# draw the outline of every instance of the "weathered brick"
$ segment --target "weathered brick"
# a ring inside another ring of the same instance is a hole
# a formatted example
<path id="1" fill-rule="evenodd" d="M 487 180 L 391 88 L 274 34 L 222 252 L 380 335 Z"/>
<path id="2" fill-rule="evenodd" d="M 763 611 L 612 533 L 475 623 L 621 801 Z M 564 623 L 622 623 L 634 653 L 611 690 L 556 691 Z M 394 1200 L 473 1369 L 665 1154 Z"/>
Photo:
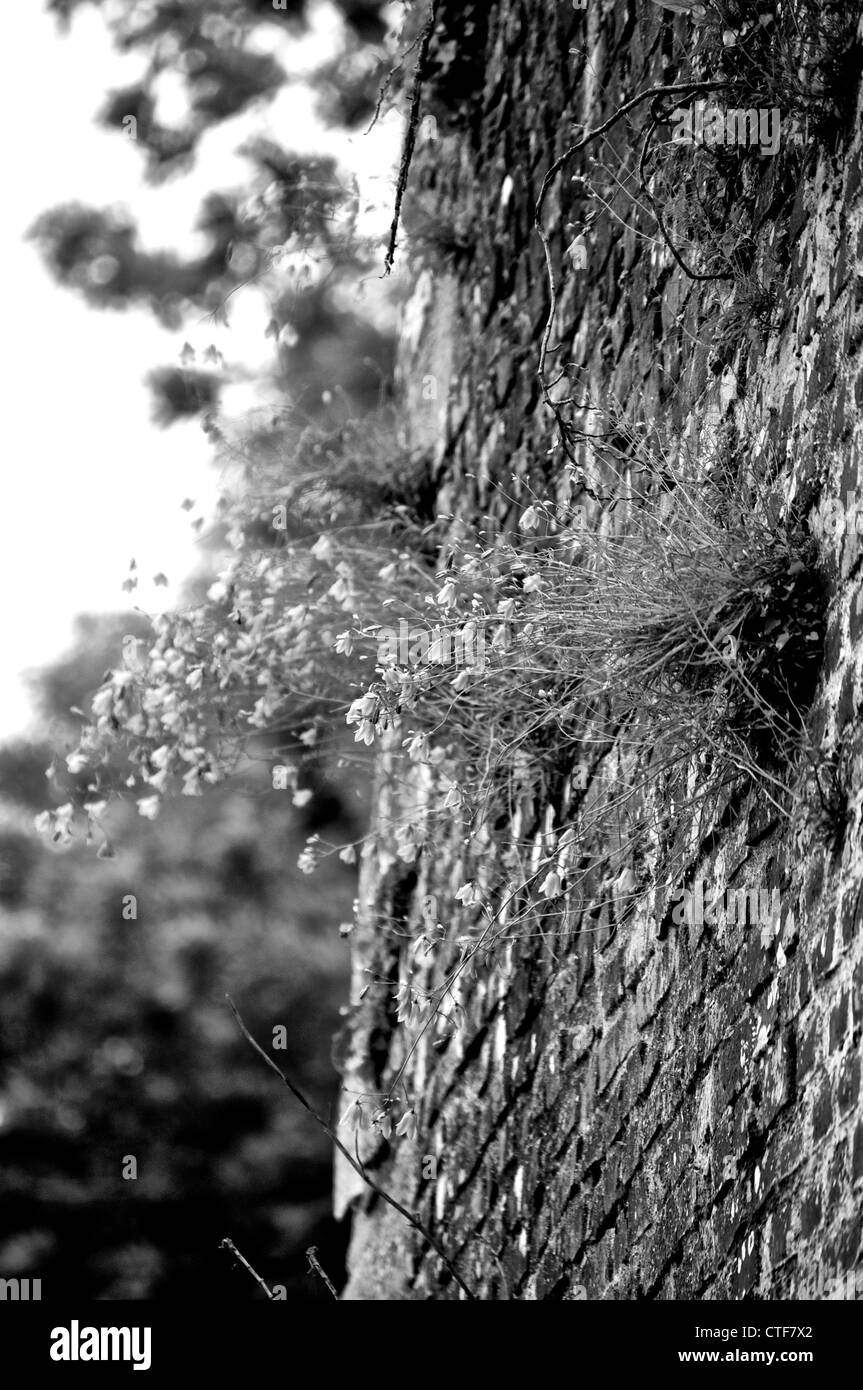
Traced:
<path id="1" fill-rule="evenodd" d="M 863 898 L 850 847 L 859 839 L 859 796 L 852 785 L 844 845 L 834 852 L 820 829 L 786 827 L 766 796 L 735 802 L 730 791 L 699 849 L 687 825 L 674 827 L 663 850 L 676 875 L 778 887 L 782 900 L 781 932 L 763 939 L 760 927 L 678 927 L 664 908 L 677 883 L 658 885 L 656 911 L 644 903 L 625 916 L 604 901 L 621 865 L 605 844 L 585 847 L 582 914 L 569 938 L 527 933 L 515 948 L 502 1004 L 470 992 L 464 1037 L 407 1065 L 403 1081 L 438 1112 L 427 1142 L 444 1144 L 447 1174 L 473 1175 L 456 1208 L 433 1218 L 443 1243 L 471 1252 L 480 1297 L 566 1298 L 580 1281 L 592 1297 L 791 1298 L 811 1288 L 819 1267 L 838 1278 L 859 1249 L 863 1158 L 860 1033 L 863 1022 Z M 661 250 L 599 217 L 590 232 L 590 262 L 579 279 L 561 265 L 563 246 L 590 201 L 568 176 L 551 186 L 546 210 L 560 286 L 551 365 L 578 364 L 578 389 L 695 441 L 711 407 L 737 420 L 744 458 L 756 462 L 763 427 L 779 497 L 801 507 L 859 486 L 858 418 L 863 396 L 854 258 L 863 255 L 863 229 L 858 234 L 862 132 L 854 129 L 834 162 L 845 178 L 794 177 L 792 202 L 781 203 L 788 170 L 771 172 L 757 196 L 781 247 L 777 326 L 760 345 L 742 340 L 728 370 L 716 372 L 714 290 L 689 281 Z M 439 509 L 467 519 L 488 513 L 492 528 L 515 524 L 511 474 L 539 490 L 564 472 L 536 380 L 537 351 L 550 308 L 543 253 L 532 227 L 532 198 L 574 120 L 585 121 L 583 60 L 567 53 L 578 25 L 589 21 L 597 98 L 607 115 L 622 91 L 660 77 L 659 8 L 612 0 L 581 15 L 558 5 L 552 23 L 539 24 L 530 0 L 456 6 L 444 0 L 440 15 L 468 12 L 483 43 L 476 91 L 461 91 L 445 168 L 434 144 L 418 149 L 410 178 L 429 176 L 443 213 L 468 217 L 476 246 L 462 266 L 435 268 L 430 315 L 452 346 L 451 385 L 440 439 Z M 814 745 L 859 751 L 855 722 L 863 623 L 863 588 L 843 570 L 848 554 L 827 554 L 832 596 L 822 686 L 807 723 Z M 373 1211 L 358 1223 L 352 1251 L 353 1288 L 373 1282 L 361 1243 L 383 1218 Z M 428 1295 L 454 1296 L 431 1259 L 411 1254 Z M 398 1189 L 407 1159 L 396 1144 L 376 1176 Z M 422 374 L 425 344 L 402 346 L 402 370 Z M 508 206 L 500 198 L 507 175 L 514 185 Z M 556 830 L 568 812 L 555 804 Z M 404 1058 L 393 1043 L 391 1070 Z M 498 1045 L 496 1007 L 505 1025 Z M 823 229 L 842 228 L 838 244 Z M 575 158 L 567 174 L 588 169 Z"/>

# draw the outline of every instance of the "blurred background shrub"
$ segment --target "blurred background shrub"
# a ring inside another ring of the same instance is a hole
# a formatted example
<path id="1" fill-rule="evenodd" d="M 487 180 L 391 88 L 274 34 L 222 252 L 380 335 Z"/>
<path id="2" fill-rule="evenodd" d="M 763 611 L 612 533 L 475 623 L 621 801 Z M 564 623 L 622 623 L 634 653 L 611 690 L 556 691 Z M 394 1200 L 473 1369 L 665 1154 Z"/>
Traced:
<path id="1" fill-rule="evenodd" d="M 295 866 L 310 829 L 348 839 L 359 827 L 361 781 L 321 770 L 310 799 L 296 808 L 289 792 L 273 790 L 270 763 L 250 764 L 230 785 L 168 803 L 159 821 L 146 821 L 129 806 L 117 807 L 115 859 L 104 860 L 82 842 L 54 850 L 34 835 L 31 817 L 46 801 L 45 768 L 63 746 L 69 704 L 80 704 L 124 633 L 135 630 L 135 615 L 81 622 L 83 645 L 42 675 L 37 692 L 50 740 L 13 742 L 0 749 L 0 1139 L 0 1270 L 43 1278 L 43 1294 L 107 1298 L 255 1297 L 255 1287 L 216 1246 L 228 1234 L 271 1283 L 284 1284 L 289 1298 L 318 1298 L 326 1292 L 305 1273 L 304 1248 L 317 1243 L 323 1264 L 338 1281 L 345 1238 L 330 1219 L 331 1147 L 325 1136 L 291 1100 L 239 1035 L 223 998 L 230 992 L 254 1035 L 270 1050 L 275 1036 L 286 1045 L 272 1054 L 324 1113 L 334 1102 L 336 1080 L 330 1048 L 346 993 L 347 953 L 337 925 L 350 916 L 355 874 L 334 855 L 312 883 Z M 137 1178 L 123 1178 L 125 1159 L 136 1159 Z"/>
<path id="2" fill-rule="evenodd" d="M 0 748 L 0 1275 L 42 1278 L 44 1296 L 113 1299 L 261 1298 L 256 1286 L 217 1246 L 228 1235 L 271 1285 L 283 1285 L 291 1301 L 331 1297 L 305 1265 L 311 1243 L 336 1286 L 341 1283 L 346 1235 L 331 1219 L 332 1146 L 243 1041 L 224 1001 L 228 992 L 265 1049 L 283 1027 L 284 1048 L 272 1054 L 320 1111 L 330 1114 L 338 1083 L 330 1052 L 347 992 L 347 949 L 337 927 L 351 915 L 357 870 L 333 854 L 311 882 L 295 866 L 309 833 L 346 842 L 364 833 L 364 772 L 329 752 L 306 764 L 302 796 L 272 788 L 274 729 L 228 784 L 169 803 L 155 822 L 121 802 L 112 811 L 113 857 L 99 858 L 94 845 L 43 843 L 33 828 L 35 814 L 65 796 L 80 801 L 87 781 L 63 767 L 91 695 L 119 659 L 123 635 L 150 636 L 144 613 L 80 617 L 76 645 L 34 678 L 37 730 Z M 164 426 L 195 416 L 217 433 L 227 387 L 239 381 L 252 395 L 314 418 L 334 392 L 356 416 L 378 408 L 393 361 L 394 292 L 362 297 L 361 286 L 382 251 L 364 218 L 356 177 L 328 152 L 291 151 L 255 128 L 286 84 L 304 82 L 319 120 L 354 132 L 368 123 L 395 47 L 383 39 L 403 7 L 362 0 L 326 4 L 243 0 L 95 0 L 120 54 L 140 58 L 140 79 L 107 93 L 97 116 L 140 162 L 142 183 L 157 187 L 194 167 L 201 144 L 225 122 L 236 121 L 249 176 L 245 187 L 213 188 L 202 201 L 190 253 L 189 227 L 177 227 L 177 247 L 146 245 L 133 208 L 65 203 L 46 209 L 30 233 L 56 283 L 98 312 L 144 306 L 178 335 L 178 362 L 154 365 L 148 379 L 155 421 Z M 263 295 L 273 353 L 265 369 L 226 359 L 214 346 L 181 344 L 183 334 L 208 323 L 230 329 L 232 310 L 243 295 Z M 221 537 L 219 525 L 203 541 L 202 571 L 188 581 L 189 602 L 209 583 Z M 281 58 L 307 38 L 322 14 L 326 39 L 294 69 Z M 47 0 L 47 9 L 69 28 L 72 61 L 80 0 Z M 62 769 L 63 791 L 46 780 L 47 769 Z M 386 105 L 399 102 L 396 79 Z"/>

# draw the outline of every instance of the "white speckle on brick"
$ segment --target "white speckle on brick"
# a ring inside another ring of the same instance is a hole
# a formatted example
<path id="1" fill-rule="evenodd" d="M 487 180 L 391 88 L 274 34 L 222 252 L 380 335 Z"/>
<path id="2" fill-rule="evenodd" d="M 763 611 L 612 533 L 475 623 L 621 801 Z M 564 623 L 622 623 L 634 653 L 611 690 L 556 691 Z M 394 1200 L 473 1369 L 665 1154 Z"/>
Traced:
<path id="1" fill-rule="evenodd" d="M 506 1052 L 507 1035 L 506 1032 L 506 1021 L 502 1012 L 498 1017 L 495 1032 L 494 1052 L 495 1060 L 500 1064 L 502 1063 Z"/>
<path id="2" fill-rule="evenodd" d="M 441 1173 L 438 1178 L 435 1188 L 435 1216 L 437 1221 L 443 1221 L 446 1213 L 448 1199 L 447 1182 L 445 1173 Z"/>

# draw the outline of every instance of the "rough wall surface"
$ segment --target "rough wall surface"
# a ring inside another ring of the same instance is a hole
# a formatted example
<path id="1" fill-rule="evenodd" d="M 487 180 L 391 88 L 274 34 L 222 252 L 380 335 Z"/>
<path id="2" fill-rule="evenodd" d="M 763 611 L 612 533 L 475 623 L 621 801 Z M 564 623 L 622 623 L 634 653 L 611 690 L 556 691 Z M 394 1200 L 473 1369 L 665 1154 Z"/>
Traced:
<path id="1" fill-rule="evenodd" d="M 826 753 L 842 753 L 850 787 L 842 837 L 831 845 L 812 818 L 792 830 L 757 794 L 719 814 L 708 836 L 688 845 L 675 887 L 705 881 L 778 888 L 782 914 L 777 928 L 675 924 L 656 893 L 618 912 L 598 850 L 595 902 L 556 939 L 515 941 L 462 994 L 466 1024 L 443 1049 L 422 1039 L 406 1059 L 404 1038 L 363 989 L 371 976 L 398 981 L 403 943 L 380 929 L 383 921 L 418 930 L 422 895 L 434 891 L 452 902 L 460 878 L 459 851 L 411 869 L 378 852 L 365 859 L 353 945 L 355 982 L 345 1067 L 345 1091 L 376 1090 L 404 1064 L 405 1089 L 420 1101 L 418 1135 L 388 1144 L 361 1134 L 362 1154 L 376 1180 L 423 1216 L 480 1299 L 828 1297 L 863 1295 L 863 1109 L 860 1086 L 863 1021 L 863 564 L 863 536 L 822 526 L 832 500 L 860 494 L 863 427 L 863 127 L 860 106 L 832 144 L 805 145 L 764 171 L 756 201 L 760 254 L 779 265 L 778 305 L 769 330 L 719 341 L 716 296 L 686 278 L 664 248 L 609 217 L 589 227 L 587 268 L 578 274 L 562 266 L 564 248 L 584 216 L 574 162 L 552 188 L 545 211 L 561 283 L 553 363 L 572 362 L 588 395 L 692 437 L 727 421 L 779 459 L 788 498 L 805 498 L 831 580 L 823 676 L 811 716 Z M 436 452 L 441 511 L 512 519 L 503 493 L 512 475 L 538 474 L 552 442 L 550 414 L 540 399 L 536 357 L 550 302 L 541 245 L 531 225 L 541 176 L 572 139 L 573 122 L 596 124 L 636 91 L 668 78 L 672 39 L 686 32 L 654 5 L 594 0 L 584 12 L 551 0 L 497 0 L 487 5 L 441 6 L 426 108 L 436 114 L 438 137 L 419 146 L 411 183 L 456 230 L 456 253 L 419 262 L 403 338 L 401 372 L 408 417 Z M 347 1299 L 454 1299 L 460 1292 L 422 1240 L 340 1164 L 336 1207 L 354 1213 Z M 382 814 L 391 795 L 384 761 L 379 784 Z M 540 836 L 546 808 L 532 806 L 528 820 Z"/>

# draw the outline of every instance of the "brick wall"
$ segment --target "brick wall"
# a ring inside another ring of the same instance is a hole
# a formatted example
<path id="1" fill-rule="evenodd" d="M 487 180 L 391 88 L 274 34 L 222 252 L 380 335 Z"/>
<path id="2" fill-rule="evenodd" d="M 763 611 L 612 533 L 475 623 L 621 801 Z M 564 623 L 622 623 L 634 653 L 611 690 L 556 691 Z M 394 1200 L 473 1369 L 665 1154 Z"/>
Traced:
<path id="1" fill-rule="evenodd" d="M 827 753 L 842 752 L 852 785 L 839 844 L 829 845 L 815 818 L 788 828 L 761 796 L 726 811 L 681 862 L 677 888 L 705 882 L 776 887 L 782 907 L 778 929 L 677 924 L 650 894 L 631 910 L 575 915 L 560 939 L 512 942 L 462 993 L 466 1024 L 444 1049 L 422 1041 L 408 1060 L 404 1085 L 421 1103 L 418 1136 L 388 1144 L 361 1133 L 361 1154 L 377 1180 L 424 1217 L 481 1299 L 812 1297 L 863 1289 L 863 1110 L 860 1093 L 863 957 L 862 537 L 823 527 L 832 500 L 860 490 L 863 383 L 863 223 L 860 108 L 830 144 L 810 143 L 765 163 L 752 203 L 761 263 L 777 266 L 778 297 L 770 328 L 722 344 L 716 291 L 688 280 L 661 245 L 606 215 L 587 226 L 587 268 L 569 269 L 562 254 L 589 209 L 570 176 L 590 169 L 576 160 L 555 183 L 545 210 L 561 285 L 553 364 L 573 362 L 579 389 L 691 439 L 725 421 L 780 461 L 787 497 L 805 498 L 830 581 L 830 604 L 823 676 L 811 718 Z M 500 490 L 513 473 L 554 479 L 553 431 L 537 382 L 538 348 L 549 305 L 542 247 L 531 225 L 542 174 L 573 138 L 573 123 L 594 124 L 640 88 L 673 78 L 675 46 L 687 42 L 688 26 L 651 3 L 593 0 L 584 12 L 551 0 L 495 0 L 484 6 L 441 4 L 425 107 L 438 124 L 420 144 L 411 177 L 415 219 L 433 208 L 446 227 L 438 248 L 422 244 L 413 263 L 399 366 L 407 419 L 436 457 L 441 511 L 513 519 Z M 441 892 L 457 919 L 458 844 L 434 864 L 402 865 L 376 853 L 365 857 L 353 943 L 354 984 L 344 1065 L 346 1090 L 380 1090 L 405 1059 L 405 1035 L 367 985 L 369 973 L 396 980 L 403 943 L 379 925 L 394 920 L 419 931 L 421 895 Z M 451 1299 L 459 1292 L 420 1239 L 340 1163 L 335 1204 L 354 1219 L 347 1299 Z M 383 813 L 392 794 L 383 757 L 379 796 Z M 632 133 L 621 127 L 612 142 L 624 160 Z"/>

